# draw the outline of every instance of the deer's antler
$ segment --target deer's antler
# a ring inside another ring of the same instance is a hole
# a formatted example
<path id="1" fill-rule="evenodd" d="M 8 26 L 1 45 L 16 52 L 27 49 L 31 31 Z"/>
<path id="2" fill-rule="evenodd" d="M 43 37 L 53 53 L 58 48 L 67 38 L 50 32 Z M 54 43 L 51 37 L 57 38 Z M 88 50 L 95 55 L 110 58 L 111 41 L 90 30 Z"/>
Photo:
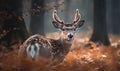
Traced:
<path id="1" fill-rule="evenodd" d="M 76 12 L 75 17 L 72 23 L 74 25 L 80 21 L 81 16 L 78 9 L 76 9 Z"/>
<path id="2" fill-rule="evenodd" d="M 57 12 L 55 9 L 53 12 L 53 17 L 54 21 L 59 23 L 63 25 L 64 24 L 62 20 L 58 17 Z"/>

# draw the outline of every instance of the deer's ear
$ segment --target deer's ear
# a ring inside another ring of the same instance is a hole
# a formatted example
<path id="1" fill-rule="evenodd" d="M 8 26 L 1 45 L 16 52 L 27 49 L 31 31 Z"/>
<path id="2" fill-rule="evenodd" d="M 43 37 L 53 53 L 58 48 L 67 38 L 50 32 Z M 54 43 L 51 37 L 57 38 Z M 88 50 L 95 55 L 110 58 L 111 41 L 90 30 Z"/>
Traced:
<path id="1" fill-rule="evenodd" d="M 80 28 L 82 25 L 83 27 L 83 25 L 85 21 L 84 20 L 80 20 L 76 25 L 73 25 L 77 28 Z"/>
<path id="2" fill-rule="evenodd" d="M 62 28 L 62 25 L 57 22 L 53 21 L 52 23 L 55 28 L 60 29 Z"/>

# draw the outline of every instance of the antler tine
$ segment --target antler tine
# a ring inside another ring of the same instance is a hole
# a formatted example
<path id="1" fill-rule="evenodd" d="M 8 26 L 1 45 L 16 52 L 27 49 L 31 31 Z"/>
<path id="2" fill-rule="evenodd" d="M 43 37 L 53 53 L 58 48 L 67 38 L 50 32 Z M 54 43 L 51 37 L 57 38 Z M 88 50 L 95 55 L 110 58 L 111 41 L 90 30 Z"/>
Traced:
<path id="1" fill-rule="evenodd" d="M 76 12 L 75 17 L 72 23 L 73 25 L 79 22 L 81 17 L 81 16 L 78 9 L 76 9 Z"/>
<path id="2" fill-rule="evenodd" d="M 62 20 L 58 17 L 57 12 L 55 9 L 53 12 L 53 17 L 54 21 L 55 21 L 61 24 L 64 24 Z"/>

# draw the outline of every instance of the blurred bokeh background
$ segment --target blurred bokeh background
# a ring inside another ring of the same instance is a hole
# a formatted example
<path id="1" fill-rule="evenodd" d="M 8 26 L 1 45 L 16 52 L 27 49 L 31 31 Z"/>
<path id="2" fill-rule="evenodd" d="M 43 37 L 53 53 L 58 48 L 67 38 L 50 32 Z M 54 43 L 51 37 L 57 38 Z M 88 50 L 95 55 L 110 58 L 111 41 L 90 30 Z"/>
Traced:
<path id="1" fill-rule="evenodd" d="M 33 34 L 36 33 L 41 33 L 41 35 L 44 31 L 44 34 L 47 33 L 53 32 L 57 30 L 52 26 L 51 22 L 53 21 L 52 16 L 52 12 L 55 8 L 56 9 L 58 10 L 58 14 L 62 20 L 63 19 L 66 22 L 72 22 L 74 18 L 75 10 L 78 9 L 80 10 L 81 18 L 85 20 L 85 24 L 80 31 L 84 32 L 88 32 L 89 31 L 89 27 L 93 28 L 94 14 L 94 0 L 43 0 L 45 1 L 41 0 L 23 0 L 23 10 L 27 10 L 28 12 L 27 11 L 28 16 L 26 16 L 26 12 L 23 12 L 25 21 L 27 26 L 28 31 L 30 31 L 30 29 Z M 106 6 L 105 8 L 106 12 L 105 12 L 107 28 L 107 31 L 110 33 L 116 34 L 120 34 L 120 27 L 119 29 L 120 25 L 119 26 L 120 20 L 119 21 L 120 16 L 120 1 L 118 0 L 105 0 L 105 6 Z M 29 13 L 31 9 L 36 13 L 33 15 L 30 14 L 32 13 Z M 32 25 L 33 23 L 34 25 L 34 26 Z M 42 15 L 42 20 L 41 18 Z M 104 4 L 103 2 L 102 4 Z M 43 10 L 45 11 L 42 11 Z M 43 12 L 40 12 L 41 11 Z"/>
<path id="2" fill-rule="evenodd" d="M 49 33 L 57 32 L 58 30 L 52 26 L 52 20 L 53 22 L 52 13 L 55 8 L 58 12 L 58 16 L 67 23 L 71 23 L 73 21 L 76 9 L 79 9 L 81 15 L 81 19 L 85 20 L 84 27 L 83 25 L 79 31 L 78 29 L 77 33 L 80 35 L 81 34 L 89 36 L 91 36 L 90 40 L 95 41 L 99 41 L 106 45 L 108 45 L 110 44 L 108 36 L 109 37 L 110 35 L 114 35 L 119 37 L 120 33 L 120 19 L 119 21 L 120 15 L 120 1 L 118 0 L 11 0 L 0 0 L 0 36 L 1 40 L 0 41 L 6 40 L 9 42 L 11 42 L 7 40 L 11 40 L 11 39 L 14 34 L 14 37 L 20 37 L 20 40 L 21 38 L 23 42 L 28 36 L 39 33 L 37 34 L 45 35 Z"/>

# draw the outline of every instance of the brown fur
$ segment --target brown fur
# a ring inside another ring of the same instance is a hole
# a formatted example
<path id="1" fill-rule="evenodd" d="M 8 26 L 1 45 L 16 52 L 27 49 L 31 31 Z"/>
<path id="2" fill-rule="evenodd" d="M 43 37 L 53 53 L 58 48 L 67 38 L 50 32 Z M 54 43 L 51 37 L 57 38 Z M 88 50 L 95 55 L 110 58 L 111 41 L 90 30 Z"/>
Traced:
<path id="1" fill-rule="evenodd" d="M 57 59 L 61 62 L 62 62 L 65 57 L 69 51 L 69 50 L 71 46 L 71 44 L 62 43 L 60 40 L 56 40 L 43 37 L 37 34 L 35 35 L 34 35 L 27 39 L 23 44 L 23 46 L 22 44 L 19 50 L 19 56 L 22 56 L 27 57 L 26 53 L 26 49 L 29 44 L 32 43 L 39 43 L 41 46 L 40 55 L 43 57 L 48 57 L 46 58 L 50 57 L 51 54 L 52 60 Z M 38 40 L 35 40 L 36 39 Z"/>

